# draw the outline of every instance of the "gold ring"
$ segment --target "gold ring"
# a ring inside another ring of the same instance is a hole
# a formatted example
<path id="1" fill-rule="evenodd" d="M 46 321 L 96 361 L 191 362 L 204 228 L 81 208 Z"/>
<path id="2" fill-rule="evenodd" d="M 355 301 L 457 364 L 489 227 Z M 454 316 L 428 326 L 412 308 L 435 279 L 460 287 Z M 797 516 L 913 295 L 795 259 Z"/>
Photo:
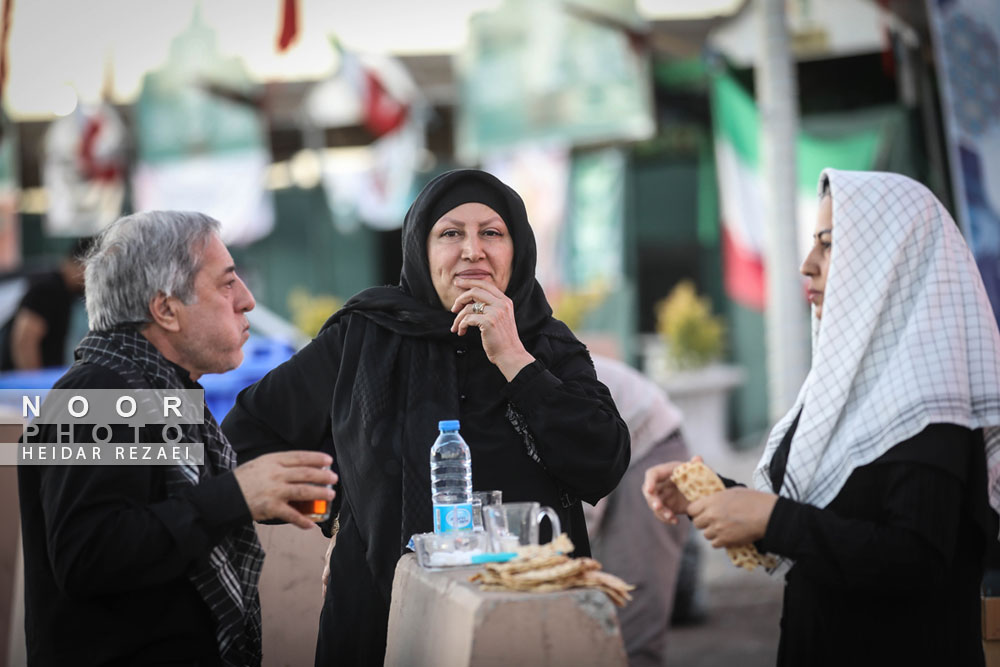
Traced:
<path id="1" fill-rule="evenodd" d="M 472 312 L 479 314 L 483 314 L 486 304 L 482 302 L 473 302 Z"/>

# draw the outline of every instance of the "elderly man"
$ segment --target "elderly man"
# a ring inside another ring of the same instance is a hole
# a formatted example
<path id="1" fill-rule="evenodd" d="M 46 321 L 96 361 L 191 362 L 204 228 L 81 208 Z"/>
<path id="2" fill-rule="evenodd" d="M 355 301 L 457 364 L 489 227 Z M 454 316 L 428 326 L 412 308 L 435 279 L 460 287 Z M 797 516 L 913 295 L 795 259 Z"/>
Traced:
<path id="1" fill-rule="evenodd" d="M 205 443 L 204 465 L 21 466 L 18 471 L 25 569 L 25 622 L 29 665 L 260 665 L 260 609 L 256 587 L 263 556 L 251 519 L 280 519 L 308 529 L 314 525 L 289 505 L 290 500 L 333 499 L 331 458 L 320 452 L 286 452 L 264 456 L 234 469 L 234 452 L 206 406 L 204 423 L 186 426 L 188 441 Z M 86 303 L 91 330 L 76 349 L 76 364 L 54 385 L 58 389 L 201 389 L 197 382 L 202 374 L 224 372 L 239 366 L 248 332 L 246 313 L 256 305 L 218 235 L 219 222 L 198 213 L 144 212 L 121 219 L 105 230 L 86 262 Z M 54 426 L 42 426 L 37 442 L 58 442 Z M 135 439 L 124 426 L 115 426 L 115 442 Z M 74 428 L 75 442 L 91 441 L 89 428 Z M 145 427 L 142 441 L 157 442 L 159 428 Z"/>

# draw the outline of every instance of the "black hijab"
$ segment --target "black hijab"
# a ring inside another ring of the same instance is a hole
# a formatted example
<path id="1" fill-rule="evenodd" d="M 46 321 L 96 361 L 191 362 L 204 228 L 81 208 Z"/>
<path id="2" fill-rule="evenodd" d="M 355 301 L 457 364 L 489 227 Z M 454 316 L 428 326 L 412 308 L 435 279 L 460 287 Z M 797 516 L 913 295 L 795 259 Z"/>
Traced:
<path id="1" fill-rule="evenodd" d="M 402 233 L 403 265 L 398 286 L 382 287 L 367 289 L 352 297 L 331 321 L 348 312 L 358 312 L 401 335 L 440 338 L 458 338 L 449 331 L 455 315 L 443 307 L 432 282 L 427 252 L 427 241 L 431 228 L 443 214 L 464 203 L 475 202 L 486 204 L 499 214 L 507 226 L 514 245 L 513 264 L 506 294 L 513 302 L 518 331 L 523 340 L 535 334 L 552 321 L 552 311 L 540 286 L 535 279 L 537 253 L 533 231 L 530 226 L 523 200 L 516 192 L 493 175 L 480 170 L 462 169 L 447 172 L 432 179 L 419 194 L 405 216 Z"/>
<path id="2" fill-rule="evenodd" d="M 439 420 L 457 418 L 460 412 L 455 351 L 479 337 L 478 329 L 471 328 L 463 338 L 449 331 L 455 315 L 443 307 L 432 282 L 427 255 L 427 238 L 434 223 L 451 208 L 470 201 L 487 204 L 503 217 L 514 244 L 513 266 L 506 294 L 513 302 L 519 336 L 528 351 L 583 348 L 565 325 L 551 317 L 551 309 L 535 277 L 536 247 L 523 202 L 513 190 L 488 173 L 476 170 L 455 170 L 436 177 L 421 191 L 406 215 L 403 227 L 403 265 L 399 285 L 366 289 L 353 297 L 323 327 L 339 324 L 343 348 L 331 409 L 333 435 L 344 500 L 365 546 L 366 558 L 376 583 L 388 604 L 395 564 L 412 534 L 432 530 L 429 454 Z M 495 428 L 513 428 L 512 424 L 502 423 Z"/>

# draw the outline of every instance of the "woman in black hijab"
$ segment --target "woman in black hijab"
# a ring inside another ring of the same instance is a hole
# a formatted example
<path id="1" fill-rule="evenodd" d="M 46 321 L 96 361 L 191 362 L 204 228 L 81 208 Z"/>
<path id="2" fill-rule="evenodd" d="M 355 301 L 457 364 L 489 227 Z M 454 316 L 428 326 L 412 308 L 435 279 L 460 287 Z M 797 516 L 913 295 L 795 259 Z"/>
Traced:
<path id="1" fill-rule="evenodd" d="M 349 300 L 308 346 L 241 394 L 222 425 L 241 462 L 273 450 L 323 448 L 333 453 L 340 480 L 338 494 L 340 530 L 330 560 L 330 577 L 321 617 L 316 664 L 382 664 L 394 567 L 412 533 L 432 531 L 429 453 L 440 419 L 458 419 L 471 451 L 474 489 L 501 489 L 505 501 L 536 501 L 555 508 L 579 555 L 590 555 L 580 500 L 594 503 L 614 489 L 629 464 L 629 436 L 607 389 L 597 379 L 587 349 L 555 318 L 535 277 L 536 246 L 521 197 L 493 176 L 477 170 L 457 170 L 436 177 L 419 193 L 403 224 L 403 265 L 399 286 L 369 288 Z"/>

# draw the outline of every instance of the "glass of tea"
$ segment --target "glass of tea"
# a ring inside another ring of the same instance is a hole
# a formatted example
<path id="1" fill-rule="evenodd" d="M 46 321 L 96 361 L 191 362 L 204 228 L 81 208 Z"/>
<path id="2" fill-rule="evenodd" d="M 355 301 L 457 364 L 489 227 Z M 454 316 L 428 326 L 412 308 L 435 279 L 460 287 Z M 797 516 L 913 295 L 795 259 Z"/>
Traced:
<path id="1" fill-rule="evenodd" d="M 290 506 L 297 511 L 314 522 L 319 523 L 326 521 L 330 517 L 331 501 L 324 499 L 315 499 L 313 500 L 308 500 L 290 501 Z M 329 470 L 331 466 L 324 466 L 323 470 Z M 326 484 L 326 488 L 332 488 L 332 485 Z"/>

